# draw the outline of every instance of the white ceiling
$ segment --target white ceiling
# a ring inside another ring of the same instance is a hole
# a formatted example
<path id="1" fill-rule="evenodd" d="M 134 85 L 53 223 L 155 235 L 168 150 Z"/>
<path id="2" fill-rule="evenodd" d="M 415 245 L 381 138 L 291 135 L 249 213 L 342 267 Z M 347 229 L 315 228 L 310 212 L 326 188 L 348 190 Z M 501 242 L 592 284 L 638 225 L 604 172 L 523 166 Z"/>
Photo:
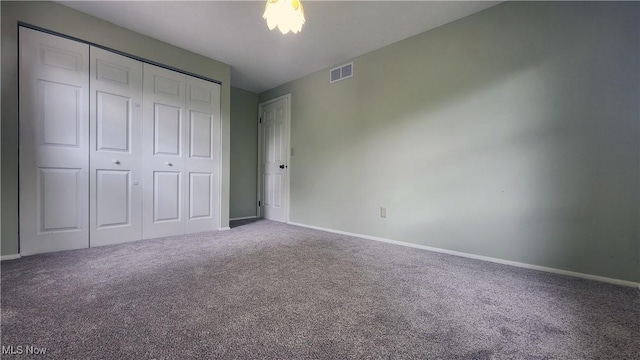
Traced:
<path id="1" fill-rule="evenodd" d="M 231 81 L 233 86 L 259 93 L 316 71 L 342 63 L 352 58 L 475 13 L 495 5 L 502 1 L 315 1 L 303 0 L 306 22 L 300 33 L 282 35 L 277 29 L 269 31 L 262 17 L 265 1 L 59 1 L 64 5 L 105 20 L 120 26 L 231 65 Z"/>

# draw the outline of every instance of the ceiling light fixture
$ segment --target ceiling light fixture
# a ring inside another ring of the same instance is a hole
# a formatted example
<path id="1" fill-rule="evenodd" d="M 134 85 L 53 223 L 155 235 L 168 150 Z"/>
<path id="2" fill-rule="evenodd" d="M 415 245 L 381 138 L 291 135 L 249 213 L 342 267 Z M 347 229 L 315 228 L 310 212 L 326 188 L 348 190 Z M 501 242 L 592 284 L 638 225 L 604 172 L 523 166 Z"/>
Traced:
<path id="1" fill-rule="evenodd" d="M 283 35 L 289 32 L 297 33 L 301 30 L 302 26 L 305 22 L 304 11 L 302 4 L 299 0 L 267 0 L 263 17 L 266 21 L 269 29 L 272 30 L 277 26 Z"/>

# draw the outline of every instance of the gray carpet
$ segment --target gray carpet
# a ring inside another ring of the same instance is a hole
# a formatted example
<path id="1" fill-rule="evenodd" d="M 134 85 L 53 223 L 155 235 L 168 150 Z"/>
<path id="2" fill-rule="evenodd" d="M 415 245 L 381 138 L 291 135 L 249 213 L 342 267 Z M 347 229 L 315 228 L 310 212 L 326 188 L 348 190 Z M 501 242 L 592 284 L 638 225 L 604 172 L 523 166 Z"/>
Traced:
<path id="1" fill-rule="evenodd" d="M 389 358 L 396 359 L 640 359 L 640 290 L 533 271 L 339 235 L 261 220 L 235 227 L 230 231 L 136 242 L 127 244 L 27 257 L 1 263 L 1 316 L 2 346 L 46 347 L 46 355 L 32 358 L 89 359 L 248 359 L 252 358 L 305 359 Z M 25 355 L 6 356 L 2 358 L 30 358 Z"/>

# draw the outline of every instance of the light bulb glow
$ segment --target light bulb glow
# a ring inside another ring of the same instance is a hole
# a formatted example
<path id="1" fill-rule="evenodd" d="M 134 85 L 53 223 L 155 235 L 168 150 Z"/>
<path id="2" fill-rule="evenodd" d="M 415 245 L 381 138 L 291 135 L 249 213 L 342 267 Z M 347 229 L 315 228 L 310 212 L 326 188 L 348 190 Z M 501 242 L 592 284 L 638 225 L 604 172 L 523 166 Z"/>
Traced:
<path id="1" fill-rule="evenodd" d="M 290 31 L 295 34 L 301 31 L 302 26 L 305 22 L 304 11 L 302 4 L 299 0 L 267 0 L 263 17 L 266 20 L 268 28 L 272 31 L 277 26 L 283 35 Z"/>

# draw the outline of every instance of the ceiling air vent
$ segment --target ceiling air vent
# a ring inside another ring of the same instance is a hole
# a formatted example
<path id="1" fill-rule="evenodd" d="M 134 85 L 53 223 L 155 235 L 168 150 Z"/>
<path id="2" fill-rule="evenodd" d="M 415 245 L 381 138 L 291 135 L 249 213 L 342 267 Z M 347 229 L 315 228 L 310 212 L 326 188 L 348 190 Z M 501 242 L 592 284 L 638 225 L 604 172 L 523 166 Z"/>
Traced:
<path id="1" fill-rule="evenodd" d="M 334 68 L 330 70 L 330 83 L 333 83 L 353 76 L 353 62 Z"/>

